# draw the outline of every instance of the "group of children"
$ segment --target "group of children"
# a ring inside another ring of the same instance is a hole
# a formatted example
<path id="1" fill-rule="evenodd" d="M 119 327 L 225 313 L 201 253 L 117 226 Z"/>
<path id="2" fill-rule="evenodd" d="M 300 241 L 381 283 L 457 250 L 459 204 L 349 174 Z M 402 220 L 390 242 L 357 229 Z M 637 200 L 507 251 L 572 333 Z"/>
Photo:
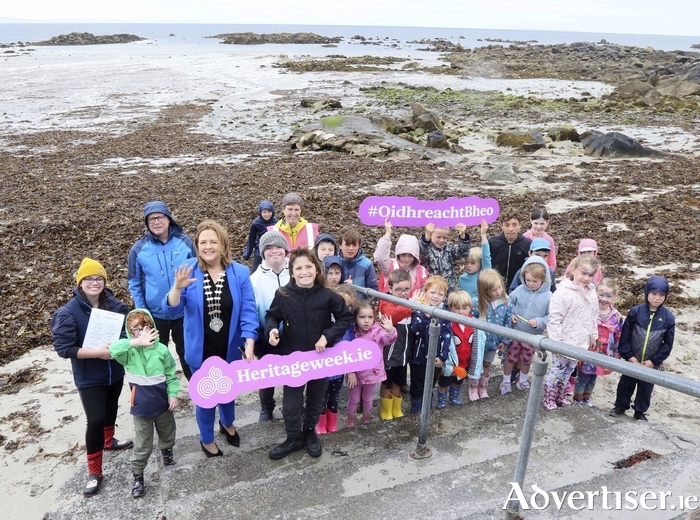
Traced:
<path id="1" fill-rule="evenodd" d="M 480 247 L 472 247 L 464 224 L 457 225 L 458 242 L 448 242 L 449 229 L 429 224 L 420 238 L 405 233 L 398 238 L 391 257 L 392 225 L 388 220 L 373 257 L 380 275 L 377 279 L 373 262 L 363 255 L 361 234 L 348 226 L 339 231 L 338 240 L 327 234 L 318 235 L 312 248 L 295 248 L 288 263 L 290 282 L 278 289 L 266 314 L 264 336 L 274 346 L 314 317 L 297 311 L 308 306 L 310 295 L 340 294 L 352 315 L 336 316 L 326 308 L 314 308 L 308 312 L 330 314 L 316 318 L 332 324 L 334 341 L 340 338 L 338 326 L 347 327 L 343 339 L 365 338 L 383 349 L 383 359 L 375 368 L 322 380 L 322 384 L 306 386 L 306 408 L 300 395 L 285 396 L 283 409 L 288 438 L 270 452 L 270 457 L 278 459 L 305 446 L 313 457 L 322 454 L 315 435 L 307 434 L 310 427 L 320 434 L 337 431 L 338 397 L 344 382 L 349 389 L 346 426 L 353 427 L 361 405 L 362 424 L 370 423 L 376 386 L 380 385 L 380 419 L 390 420 L 404 416 L 402 392 L 408 384 L 411 415 L 422 410 L 426 374 L 432 373 L 432 387 L 437 383 L 436 409 L 465 404 L 460 390 L 467 381 L 469 402 L 488 398 L 488 384 L 497 353 L 503 359 L 503 377 L 499 388 L 502 395 L 531 388 L 528 377 L 535 347 L 440 318 L 436 359 L 428 359 L 430 315 L 382 299 L 376 306 L 351 286 L 368 287 L 458 314 L 531 333 L 656 369 L 671 353 L 675 323 L 672 313 L 663 305 L 670 288 L 664 277 L 652 276 L 647 283 L 644 303 L 631 309 L 625 322 L 613 305 L 618 289 L 614 281 L 603 277 L 596 242 L 584 238 L 559 285 L 555 285 L 556 253 L 553 239 L 546 233 L 549 218 L 545 210 L 534 210 L 530 232 L 520 233 L 520 221 L 515 211 L 506 207 L 501 214 L 502 234 L 489 239 L 487 222 L 480 222 Z M 132 462 L 135 475 L 141 475 L 151 450 L 155 423 L 165 464 L 173 464 L 174 423 L 171 412 L 177 405 L 177 381 L 172 360 L 160 346 L 147 356 L 141 347 L 157 345 L 157 333 L 147 316 L 132 313 L 126 320 L 130 339 L 110 346 L 113 357 L 124 364 L 140 383 L 132 386 L 132 409 L 138 434 Z M 567 397 L 573 389 L 573 401 L 589 406 L 597 376 L 609 373 L 600 367 L 553 354 L 551 367 L 545 379 L 543 406 L 548 410 L 571 404 Z M 635 388 L 634 419 L 645 420 L 653 385 L 622 375 L 611 415 L 620 416 L 629 408 Z M 245 256 L 254 256 L 266 267 L 259 249 L 260 239 L 270 232 L 264 225 L 274 221 L 274 208 L 264 201 L 260 206 L 260 222 L 254 221 Z M 294 349 L 321 350 L 334 343 L 321 333 L 319 338 L 302 336 L 294 337 Z M 465 259 L 464 275 L 457 277 L 457 263 Z M 143 492 L 134 486 L 134 497 Z"/>

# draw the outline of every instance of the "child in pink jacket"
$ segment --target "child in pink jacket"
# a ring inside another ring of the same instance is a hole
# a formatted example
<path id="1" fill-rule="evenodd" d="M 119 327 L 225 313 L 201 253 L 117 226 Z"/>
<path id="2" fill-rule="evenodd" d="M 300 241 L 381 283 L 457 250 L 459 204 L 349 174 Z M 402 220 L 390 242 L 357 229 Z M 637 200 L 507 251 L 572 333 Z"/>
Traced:
<path id="1" fill-rule="evenodd" d="M 386 378 L 383 356 L 379 363 L 374 368 L 347 374 L 347 385 L 349 389 L 348 406 L 348 414 L 346 426 L 351 427 L 355 425 L 355 415 L 361 397 L 363 404 L 363 415 L 362 424 L 370 423 L 375 388 L 377 384 L 383 382 Z M 395 342 L 398 335 L 390 316 L 379 315 L 381 324 L 375 320 L 375 311 L 370 301 L 362 299 L 354 310 L 355 314 L 355 321 L 354 330 L 356 339 L 362 338 L 377 344 L 380 349 Z"/>
<path id="2" fill-rule="evenodd" d="M 549 320 L 547 326 L 548 338 L 584 349 L 594 348 L 598 335 L 598 301 L 594 285 L 592 281 L 599 268 L 597 259 L 587 256 L 577 256 L 570 264 L 570 271 L 552 295 L 549 308 Z M 545 390 L 543 404 L 547 410 L 552 410 L 559 406 L 565 406 L 572 403 L 566 399 L 569 387 L 569 379 L 578 361 L 567 357 L 552 354 L 552 364 L 545 378 Z"/>
<path id="3" fill-rule="evenodd" d="M 390 259 L 392 224 L 387 220 L 385 224 L 385 233 L 379 240 L 375 249 L 374 258 L 380 273 L 379 284 L 379 290 L 384 293 L 389 292 L 388 278 L 390 273 L 396 269 L 403 269 L 411 275 L 412 282 L 409 297 L 412 297 L 420 292 L 429 276 L 429 271 L 420 264 L 420 248 L 418 240 L 415 236 L 404 234 L 399 237 L 395 247 L 395 257 Z"/>

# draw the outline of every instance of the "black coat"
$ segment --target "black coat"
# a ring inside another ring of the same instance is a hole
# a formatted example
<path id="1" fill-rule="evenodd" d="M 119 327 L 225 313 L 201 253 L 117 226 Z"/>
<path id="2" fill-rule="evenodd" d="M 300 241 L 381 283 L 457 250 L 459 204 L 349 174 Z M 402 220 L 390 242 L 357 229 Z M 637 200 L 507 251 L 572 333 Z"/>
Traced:
<path id="1" fill-rule="evenodd" d="M 511 245 L 507 240 L 502 232 L 500 234 L 489 238 L 489 243 L 492 267 L 498 271 L 504 279 L 506 290 L 510 287 L 517 271 L 522 268 L 529 255 L 529 249 L 531 244 L 531 240 L 519 234 Z"/>
<path id="2" fill-rule="evenodd" d="M 287 354 L 297 351 L 315 351 L 315 345 L 322 335 L 327 339 L 327 348 L 335 345 L 343 336 L 353 323 L 353 314 L 346 305 L 344 299 L 334 291 L 324 286 L 315 285 L 311 288 L 299 288 L 292 278 L 288 284 L 278 290 L 266 314 L 265 334 L 268 338 L 272 329 L 279 329 L 282 342 L 277 348 L 281 348 L 278 354 Z"/>

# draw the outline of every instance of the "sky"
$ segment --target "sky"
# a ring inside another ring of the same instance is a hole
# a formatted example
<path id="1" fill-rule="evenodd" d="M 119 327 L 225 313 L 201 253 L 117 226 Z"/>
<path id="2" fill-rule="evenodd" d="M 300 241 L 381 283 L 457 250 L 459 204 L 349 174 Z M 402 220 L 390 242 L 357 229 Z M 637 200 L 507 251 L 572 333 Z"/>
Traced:
<path id="1" fill-rule="evenodd" d="M 33 0 L 29 2 L 7 2 L 3 5 L 0 22 L 105 22 L 273 24 L 389 26 L 508 29 L 700 36 L 700 2 L 695 0 L 444 0 L 437 2 L 422 0 L 163 0 Z"/>

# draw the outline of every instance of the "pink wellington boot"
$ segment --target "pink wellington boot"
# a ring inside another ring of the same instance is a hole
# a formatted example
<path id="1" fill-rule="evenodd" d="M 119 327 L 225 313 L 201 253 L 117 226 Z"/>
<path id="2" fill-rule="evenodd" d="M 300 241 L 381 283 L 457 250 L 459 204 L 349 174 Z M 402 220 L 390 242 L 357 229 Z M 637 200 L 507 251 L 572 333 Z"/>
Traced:
<path id="1" fill-rule="evenodd" d="M 326 413 L 322 413 L 319 417 L 319 420 L 315 428 L 316 434 L 320 434 L 319 435 L 328 433 L 327 432 L 327 410 Z"/>
<path id="2" fill-rule="evenodd" d="M 556 405 L 563 407 L 571 405 L 571 401 L 567 400 L 567 396 L 569 388 L 569 382 L 561 382 L 556 386 L 557 394 L 555 400 Z"/>
<path id="3" fill-rule="evenodd" d="M 366 407 L 363 411 L 362 418 L 362 424 L 370 424 L 371 418 L 371 410 L 367 411 Z"/>
<path id="4" fill-rule="evenodd" d="M 356 414 L 348 411 L 348 413 L 346 421 L 346 427 L 353 427 L 355 426 Z"/>
<path id="5" fill-rule="evenodd" d="M 327 418 L 326 428 L 328 433 L 335 432 L 337 431 L 337 418 L 338 414 L 327 410 L 326 414 Z"/>

